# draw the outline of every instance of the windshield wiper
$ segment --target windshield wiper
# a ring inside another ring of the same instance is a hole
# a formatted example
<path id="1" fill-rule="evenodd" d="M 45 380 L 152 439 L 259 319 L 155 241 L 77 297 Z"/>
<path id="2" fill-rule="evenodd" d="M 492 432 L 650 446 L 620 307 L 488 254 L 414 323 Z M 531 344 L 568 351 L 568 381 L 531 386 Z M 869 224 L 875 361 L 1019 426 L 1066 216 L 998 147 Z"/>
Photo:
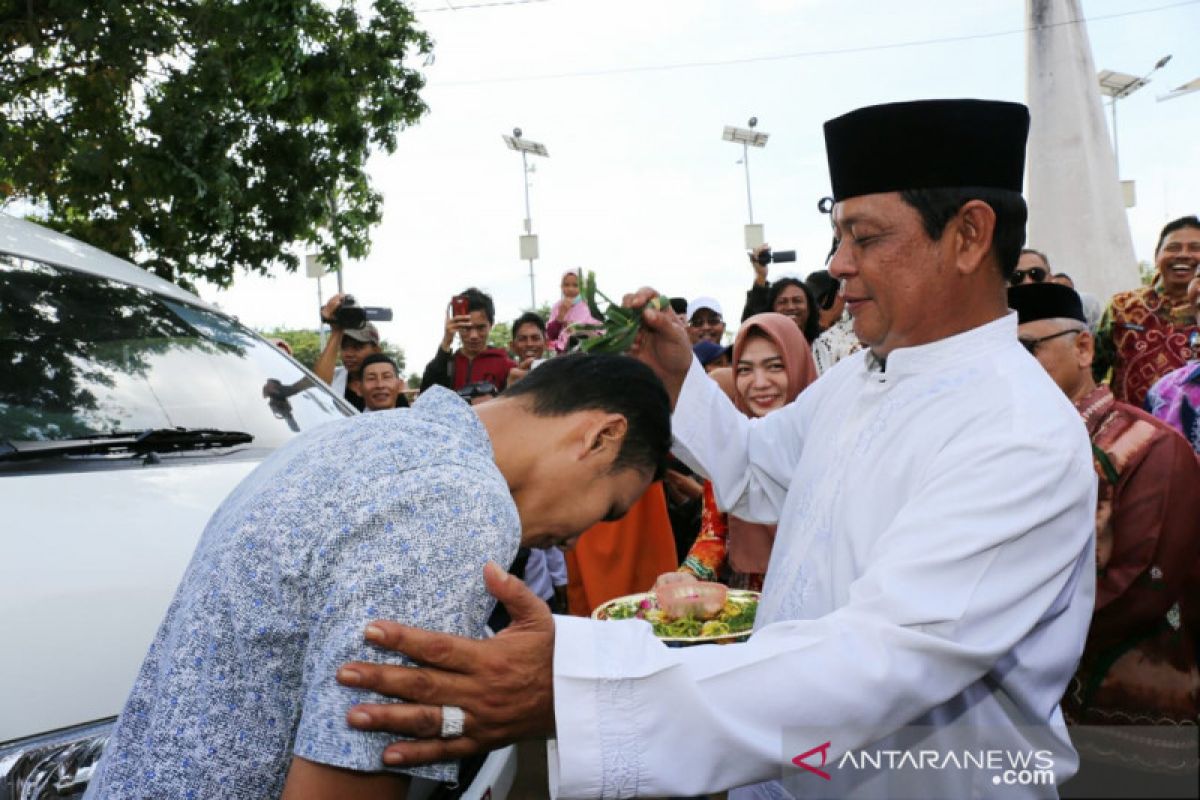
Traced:
<path id="1" fill-rule="evenodd" d="M 146 429 L 138 431 L 117 431 L 80 438 L 46 441 L 0 441 L 0 461 L 43 458 L 49 456 L 88 455 L 101 455 L 125 452 L 137 455 L 153 453 L 191 451 L 230 447 L 252 442 L 254 438 L 250 433 L 204 428 L 177 428 Z"/>

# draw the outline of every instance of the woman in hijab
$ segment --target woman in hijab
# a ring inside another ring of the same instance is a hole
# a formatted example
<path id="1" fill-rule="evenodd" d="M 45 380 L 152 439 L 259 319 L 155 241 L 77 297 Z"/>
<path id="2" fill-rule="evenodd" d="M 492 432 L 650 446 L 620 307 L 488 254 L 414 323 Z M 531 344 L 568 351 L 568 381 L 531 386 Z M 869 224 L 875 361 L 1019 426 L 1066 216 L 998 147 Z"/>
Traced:
<path id="1" fill-rule="evenodd" d="M 580 293 L 582 271 L 579 267 L 563 272 L 560 285 L 562 296 L 551 309 L 551 318 L 548 323 L 546 334 L 551 348 L 557 353 L 564 353 L 567 349 L 574 325 L 600 324 L 600 320 L 595 319 L 591 314 L 589 308 Z"/>
<path id="2" fill-rule="evenodd" d="M 766 416 L 792 402 L 818 376 L 810 349 L 794 320 L 781 314 L 770 312 L 756 315 L 743 322 L 733 345 L 733 366 L 731 370 L 715 370 L 711 375 L 730 396 L 739 410 L 751 418 Z M 659 578 L 659 583 L 693 579 L 724 582 L 732 588 L 761 590 L 775 535 L 775 526 L 747 522 L 718 510 L 711 483 L 704 483 L 704 506 L 700 533 L 683 563 L 675 573 L 667 573 Z"/>

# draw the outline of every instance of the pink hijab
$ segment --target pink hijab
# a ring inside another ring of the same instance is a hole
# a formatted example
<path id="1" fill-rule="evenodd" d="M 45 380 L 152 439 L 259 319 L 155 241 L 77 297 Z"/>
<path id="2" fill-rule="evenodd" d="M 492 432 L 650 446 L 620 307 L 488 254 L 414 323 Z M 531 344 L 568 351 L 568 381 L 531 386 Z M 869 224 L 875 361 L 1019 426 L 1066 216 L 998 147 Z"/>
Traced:
<path id="1" fill-rule="evenodd" d="M 810 347 L 792 318 L 772 312 L 752 316 L 742 323 L 733 346 L 733 369 L 715 371 L 713 376 L 731 398 L 738 409 L 748 416 L 752 414 L 736 389 L 736 366 L 751 335 L 763 336 L 774 344 L 783 360 L 787 381 L 786 403 L 790 403 L 818 377 Z M 727 557 L 732 570 L 748 574 L 765 574 L 775 536 L 776 526 L 747 522 L 729 514 L 728 523 Z M 728 372 L 718 379 L 715 372 Z"/>

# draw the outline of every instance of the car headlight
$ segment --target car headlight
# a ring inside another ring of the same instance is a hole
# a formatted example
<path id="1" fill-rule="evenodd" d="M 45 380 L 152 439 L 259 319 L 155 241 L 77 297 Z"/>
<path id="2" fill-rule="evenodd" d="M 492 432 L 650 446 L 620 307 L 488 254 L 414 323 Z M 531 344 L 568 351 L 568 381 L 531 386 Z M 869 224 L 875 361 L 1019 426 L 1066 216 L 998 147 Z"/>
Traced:
<path id="1" fill-rule="evenodd" d="M 53 800 L 81 797 L 98 762 L 115 723 L 115 717 L 105 720 L 19 740 L 0 745 L 0 800 Z"/>

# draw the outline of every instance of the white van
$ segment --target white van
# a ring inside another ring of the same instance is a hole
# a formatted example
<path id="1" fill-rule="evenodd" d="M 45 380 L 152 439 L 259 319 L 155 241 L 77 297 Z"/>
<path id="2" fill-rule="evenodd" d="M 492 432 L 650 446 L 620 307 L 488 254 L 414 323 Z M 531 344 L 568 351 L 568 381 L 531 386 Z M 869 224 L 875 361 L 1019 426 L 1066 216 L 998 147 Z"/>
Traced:
<path id="1" fill-rule="evenodd" d="M 274 449 L 296 434 L 355 412 L 289 356 L 198 297 L 131 264 L 40 226 L 0 214 L 0 800 L 78 797 L 83 790 L 207 520 L 229 491 Z M 505 797 L 516 769 L 512 748 L 491 755 L 463 797 Z"/>

